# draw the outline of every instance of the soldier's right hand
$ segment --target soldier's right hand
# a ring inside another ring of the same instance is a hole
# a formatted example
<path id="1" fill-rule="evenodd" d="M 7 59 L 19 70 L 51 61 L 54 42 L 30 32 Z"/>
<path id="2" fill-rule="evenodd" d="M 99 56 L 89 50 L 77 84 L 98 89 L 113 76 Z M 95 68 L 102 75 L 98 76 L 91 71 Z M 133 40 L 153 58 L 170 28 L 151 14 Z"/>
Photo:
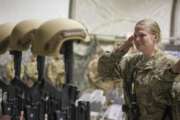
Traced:
<path id="1" fill-rule="evenodd" d="M 131 35 L 128 39 L 128 40 L 123 43 L 123 44 L 118 46 L 117 44 L 116 47 L 115 46 L 113 51 L 116 52 L 126 52 L 124 53 L 128 52 L 129 48 L 133 46 L 134 35 Z"/>

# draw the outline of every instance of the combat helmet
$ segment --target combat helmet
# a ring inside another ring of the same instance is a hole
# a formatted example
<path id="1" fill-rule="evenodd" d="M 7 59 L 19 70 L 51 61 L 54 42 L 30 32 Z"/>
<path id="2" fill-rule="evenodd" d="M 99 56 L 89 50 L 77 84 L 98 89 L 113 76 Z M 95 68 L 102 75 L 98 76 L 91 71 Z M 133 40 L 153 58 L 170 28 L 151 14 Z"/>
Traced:
<path id="1" fill-rule="evenodd" d="M 42 22 L 43 21 L 33 19 L 31 20 L 25 20 L 18 23 L 14 28 L 10 37 L 10 50 L 14 50 L 19 51 L 27 50 L 29 48 L 31 41 L 32 40 L 34 36 L 33 35 L 35 34 L 33 34 L 38 27 L 39 27 Z"/>
<path id="2" fill-rule="evenodd" d="M 6 52 L 9 44 L 9 35 L 11 34 L 13 27 L 14 29 L 14 24 L 12 23 L 4 23 L 6 24 L 1 24 L 0 27 L 0 54 L 2 54 Z"/>
<path id="3" fill-rule="evenodd" d="M 14 56 L 14 62 L 13 62 L 9 64 L 8 63 L 9 67 L 7 66 L 7 70 L 9 68 L 9 71 L 10 77 L 13 77 L 17 79 L 22 78 L 23 75 L 24 77 L 24 67 L 21 63 L 22 57 L 22 51 L 27 50 L 29 48 L 31 41 L 32 40 L 34 36 L 33 35 L 34 31 L 39 27 L 42 22 L 38 20 L 30 19 L 32 20 L 25 20 L 20 22 L 16 24 L 12 31 L 10 36 L 9 37 L 9 44 L 10 54 Z M 13 74 L 14 72 L 14 76 Z"/>
<path id="4" fill-rule="evenodd" d="M 65 18 L 59 18 L 57 19 L 50 20 L 42 24 L 38 29 L 36 33 L 36 37 L 32 42 L 32 53 L 37 55 L 46 56 L 55 56 L 60 53 L 59 52 L 62 46 L 65 41 L 73 40 L 84 41 L 87 35 L 87 32 L 84 26 L 78 22 L 74 20 Z"/>

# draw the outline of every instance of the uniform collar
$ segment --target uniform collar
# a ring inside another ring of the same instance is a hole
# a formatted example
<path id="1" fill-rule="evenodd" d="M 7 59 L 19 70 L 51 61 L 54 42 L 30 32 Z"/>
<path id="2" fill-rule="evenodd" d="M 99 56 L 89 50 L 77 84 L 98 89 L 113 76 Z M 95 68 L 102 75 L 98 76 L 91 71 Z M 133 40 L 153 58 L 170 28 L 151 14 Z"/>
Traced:
<path id="1" fill-rule="evenodd" d="M 142 53 L 142 59 L 138 62 L 136 66 L 140 69 L 146 70 L 149 69 L 153 69 L 155 66 L 155 62 L 156 64 L 157 59 L 161 58 L 159 57 L 163 55 L 162 51 L 159 49 L 157 49 L 154 55 L 150 58 L 145 57 Z"/>

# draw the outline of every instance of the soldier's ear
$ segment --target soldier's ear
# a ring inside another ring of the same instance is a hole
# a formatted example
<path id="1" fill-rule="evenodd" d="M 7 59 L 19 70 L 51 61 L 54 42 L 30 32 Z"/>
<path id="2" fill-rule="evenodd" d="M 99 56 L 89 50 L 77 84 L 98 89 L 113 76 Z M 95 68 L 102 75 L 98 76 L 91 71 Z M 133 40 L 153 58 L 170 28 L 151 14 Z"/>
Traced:
<path id="1" fill-rule="evenodd" d="M 152 34 L 152 39 L 154 43 L 157 43 L 157 36 L 154 34 Z"/>

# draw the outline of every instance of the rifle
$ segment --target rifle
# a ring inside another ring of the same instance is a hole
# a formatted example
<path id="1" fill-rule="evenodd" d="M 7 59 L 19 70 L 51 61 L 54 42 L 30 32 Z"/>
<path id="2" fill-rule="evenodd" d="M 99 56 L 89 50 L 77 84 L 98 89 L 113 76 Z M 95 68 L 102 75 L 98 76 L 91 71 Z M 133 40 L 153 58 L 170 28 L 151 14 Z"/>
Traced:
<path id="1" fill-rule="evenodd" d="M 3 83 L 3 80 L 0 79 L 0 114 L 4 113 L 3 112 L 3 108 L 5 108 L 3 106 L 6 102 L 7 98 L 7 94 L 8 84 L 7 85 L 4 81 Z M 2 105 L 2 106 L 1 107 L 1 105 Z"/>
<path id="2" fill-rule="evenodd" d="M 73 63 L 74 65 L 73 56 L 73 42 L 71 41 L 66 41 L 63 45 L 62 51 L 61 49 L 59 52 L 62 52 L 64 56 L 65 70 L 65 84 L 63 85 L 62 92 L 62 96 L 61 100 L 62 102 L 61 111 L 60 113 L 63 119 L 64 120 L 72 120 L 76 117 L 73 116 L 75 112 L 74 108 L 75 106 L 75 101 L 78 95 L 78 93 L 77 88 L 69 84 L 73 83 L 72 82 L 73 72 Z M 59 116 L 58 114 L 57 116 Z"/>
<path id="3" fill-rule="evenodd" d="M 29 93 L 30 99 L 31 97 L 30 101 L 34 104 L 30 104 L 28 110 L 30 111 L 27 113 L 31 113 L 37 116 L 34 118 L 38 118 L 38 120 L 51 119 L 55 119 L 55 111 L 59 109 L 61 109 L 57 107 L 61 106 L 60 97 L 61 99 L 61 92 L 53 86 L 47 81 L 45 80 L 44 75 L 45 60 L 45 56 L 37 56 L 37 65 L 38 77 L 38 81 L 34 84 Z M 36 113 L 38 113 L 39 114 L 35 114 L 33 110 L 35 109 L 36 108 Z M 34 109 L 32 109 L 33 107 Z M 34 97 L 35 96 L 37 97 Z"/>
<path id="4" fill-rule="evenodd" d="M 20 79 L 21 68 L 22 52 L 18 51 L 10 51 L 10 54 L 14 56 L 14 69 L 15 71 L 13 80 L 10 83 L 10 85 L 8 85 L 7 92 L 7 100 L 8 101 L 4 102 L 3 107 L 3 113 L 5 114 L 9 114 L 12 118 L 14 120 L 18 120 L 20 115 L 22 117 L 24 116 L 20 114 L 23 113 L 24 109 L 24 100 L 23 95 L 24 97 L 24 92 L 26 91 L 27 87 Z"/>
<path id="5" fill-rule="evenodd" d="M 72 66 L 73 63 L 72 58 L 72 43 L 68 44 L 65 44 L 68 46 L 64 49 L 65 57 L 65 62 L 66 78 L 66 82 L 63 86 L 63 88 L 59 90 L 57 89 L 46 81 L 44 77 L 45 56 L 38 56 L 37 59 L 38 80 L 38 81 L 27 92 L 26 101 L 25 109 L 26 107 L 25 116 L 26 120 L 42 120 L 46 119 L 53 120 L 80 120 L 79 117 L 82 120 L 89 120 L 90 111 L 89 110 L 89 105 L 85 103 L 79 104 L 79 106 L 75 106 L 75 102 L 78 96 L 79 92 L 75 86 L 71 85 L 72 81 L 72 75 L 73 71 Z M 81 115 L 82 113 L 83 111 L 83 115 Z M 80 111 L 77 110 L 80 109 Z"/>
<path id="6" fill-rule="evenodd" d="M 61 117 L 65 119 L 62 120 L 73 120 L 75 119 L 76 111 L 75 102 L 78 96 L 79 91 L 78 91 L 76 87 L 71 85 L 65 84 L 64 85 L 61 92 L 62 92 L 61 104 L 62 104 L 61 108 L 61 112 L 59 112 L 59 115 L 56 115 Z M 59 120 L 58 118 L 57 120 Z"/>
<path id="7" fill-rule="evenodd" d="M 77 111 L 76 115 L 77 113 L 76 117 L 77 116 L 76 120 L 90 120 L 90 103 L 88 102 L 83 101 L 80 101 L 78 102 Z"/>
<path id="8" fill-rule="evenodd" d="M 39 114 L 40 100 L 40 96 L 41 98 L 39 91 L 36 90 L 38 89 L 34 89 L 33 87 L 29 89 L 27 93 L 26 99 L 27 101 L 25 107 L 25 119 L 28 120 L 39 120 Z"/>
<path id="9" fill-rule="evenodd" d="M 66 41 L 63 45 L 63 47 L 61 51 L 64 55 L 65 71 L 65 80 L 66 80 L 61 91 L 61 109 L 56 111 L 56 120 L 89 120 L 90 116 L 89 118 L 90 113 L 89 108 L 89 104 L 86 105 L 84 102 L 79 103 L 77 107 L 75 104 L 75 102 L 78 97 L 79 93 L 78 88 L 72 85 L 73 67 L 73 42 L 71 41 Z"/>

